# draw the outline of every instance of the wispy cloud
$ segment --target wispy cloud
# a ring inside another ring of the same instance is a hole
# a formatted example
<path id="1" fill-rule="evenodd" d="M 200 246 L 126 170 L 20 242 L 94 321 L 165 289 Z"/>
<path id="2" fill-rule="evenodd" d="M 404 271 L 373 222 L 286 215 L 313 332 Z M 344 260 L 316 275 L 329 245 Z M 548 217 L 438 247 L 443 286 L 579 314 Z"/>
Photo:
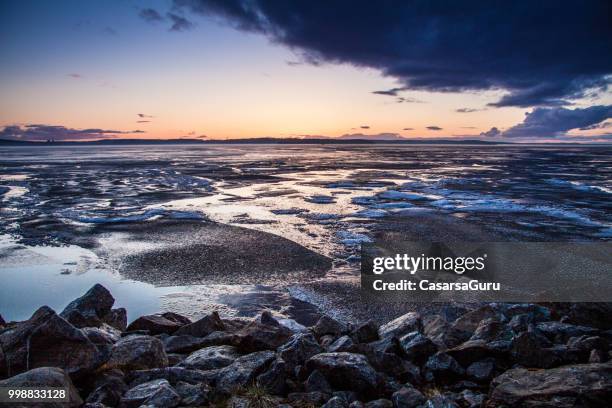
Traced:
<path id="1" fill-rule="evenodd" d="M 438 126 L 432 125 L 431 126 L 427 126 L 426 129 L 433 131 L 439 131 L 443 130 L 443 128 Z"/>
<path id="2" fill-rule="evenodd" d="M 156 23 L 160 22 L 164 20 L 164 17 L 156 10 L 152 8 L 145 8 L 141 10 L 140 9 L 139 15 L 143 20 L 149 23 Z"/>
<path id="3" fill-rule="evenodd" d="M 87 140 L 113 138 L 123 135 L 134 134 L 141 134 L 146 132 L 139 130 L 124 131 L 95 128 L 82 129 L 70 128 L 64 126 L 37 124 L 29 124 L 23 126 L 17 125 L 5 126 L 0 132 L 0 139 L 34 141 L 39 141 L 54 140 L 59 141 L 82 140 Z"/>
<path id="4" fill-rule="evenodd" d="M 193 23 L 184 17 L 169 12 L 167 15 L 170 20 L 171 20 L 172 24 L 169 31 L 180 32 L 190 30 L 195 27 L 194 23 Z"/>

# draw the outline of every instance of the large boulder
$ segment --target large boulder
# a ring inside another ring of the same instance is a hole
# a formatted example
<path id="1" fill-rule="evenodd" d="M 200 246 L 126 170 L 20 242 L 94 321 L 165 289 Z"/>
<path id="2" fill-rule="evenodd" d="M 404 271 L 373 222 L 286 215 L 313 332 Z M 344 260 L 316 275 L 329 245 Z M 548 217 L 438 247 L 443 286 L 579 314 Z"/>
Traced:
<path id="1" fill-rule="evenodd" d="M 117 320 L 117 316 L 111 310 L 115 300 L 109 291 L 103 285 L 96 284 L 82 296 L 69 303 L 60 315 L 75 326 L 80 328 L 87 327 L 99 327 L 104 321 L 116 327 Z M 117 327 L 120 331 L 125 328 Z"/>
<path id="2" fill-rule="evenodd" d="M 391 398 L 395 407 L 400 408 L 416 408 L 423 405 L 426 401 L 425 396 L 418 390 L 409 384 L 407 384 L 399 390 L 394 393 Z"/>
<path id="3" fill-rule="evenodd" d="M 570 339 L 568 338 L 584 335 L 595 335 L 599 334 L 599 330 L 591 327 L 575 325 L 561 322 L 552 321 L 550 322 L 542 322 L 537 324 L 536 328 L 538 332 L 544 334 L 548 339 L 554 343 L 565 343 Z"/>
<path id="4" fill-rule="evenodd" d="M 469 339 L 471 333 L 466 331 L 461 330 L 453 326 L 445 319 L 441 316 L 432 316 L 424 322 L 423 333 L 441 348 L 452 348 Z"/>
<path id="5" fill-rule="evenodd" d="M 181 354 L 190 353 L 208 346 L 230 344 L 232 343 L 232 338 L 228 336 L 223 336 L 223 340 L 214 334 L 217 333 L 226 334 L 223 332 L 212 332 L 209 336 L 202 338 L 189 335 L 169 336 L 161 338 L 161 340 L 167 353 L 177 353 Z M 211 336 L 215 337 L 211 338 Z"/>
<path id="6" fill-rule="evenodd" d="M 465 374 L 465 371 L 461 365 L 450 355 L 444 352 L 438 352 L 429 358 L 425 366 L 425 376 L 428 381 L 435 381 L 439 383 L 451 383 L 462 378 Z"/>
<path id="7" fill-rule="evenodd" d="M 225 394 L 229 394 L 236 389 L 240 387 L 245 387 L 252 383 L 258 375 L 265 371 L 266 369 L 275 358 L 275 353 L 271 351 L 261 351 L 239 357 L 235 362 L 228 366 L 218 370 L 215 379 L 216 391 Z"/>
<path id="8" fill-rule="evenodd" d="M 124 395 L 121 401 L 121 405 L 126 408 L 143 406 L 162 407 L 167 407 L 171 408 L 179 405 L 181 398 L 174 388 L 170 385 L 168 381 L 164 379 L 158 379 L 137 386 L 127 391 Z"/>
<path id="9" fill-rule="evenodd" d="M 174 334 L 177 335 L 191 335 L 197 337 L 204 337 L 216 331 L 224 331 L 225 327 L 219 315 L 215 310 L 212 313 L 200 319 L 195 322 L 185 325 L 179 328 Z"/>
<path id="10" fill-rule="evenodd" d="M 289 341 L 278 348 L 278 354 L 280 358 L 282 358 L 291 369 L 295 368 L 296 366 L 304 364 L 305 361 L 314 355 L 321 353 L 324 351 L 311 333 L 300 333 L 292 336 Z"/>
<path id="11" fill-rule="evenodd" d="M 168 366 L 168 358 L 164 350 L 163 345 L 159 339 L 151 336 L 134 335 L 132 336 L 124 337 L 113 346 L 109 360 L 106 364 L 106 368 L 117 368 L 125 371 L 150 369 L 155 368 L 160 368 Z"/>
<path id="12" fill-rule="evenodd" d="M 127 330 L 129 331 L 146 330 L 152 335 L 163 334 L 161 333 L 172 334 L 185 324 L 167 318 L 161 315 L 147 315 L 140 317 L 128 325 Z"/>
<path id="13" fill-rule="evenodd" d="M 254 320 L 237 333 L 238 339 L 236 344 L 241 353 L 249 353 L 257 351 L 270 350 L 274 350 L 285 343 L 293 334 L 291 330 L 282 325 L 265 311 L 260 318 Z"/>
<path id="14" fill-rule="evenodd" d="M 144 370 L 139 370 L 133 371 L 128 374 L 129 383 L 131 387 L 158 379 L 164 379 L 173 385 L 182 382 L 192 384 L 196 384 L 208 382 L 212 378 L 214 378 L 215 372 L 206 372 L 199 370 L 188 369 L 183 367 L 167 367 Z"/>
<path id="15" fill-rule="evenodd" d="M 612 302 L 605 303 L 603 302 L 582 302 L 580 303 L 557 303 L 549 305 L 558 319 L 562 317 L 564 322 L 580 326 L 585 326 L 592 327 L 604 330 L 609 330 L 612 326 Z"/>
<path id="16" fill-rule="evenodd" d="M 307 372 L 311 373 L 316 370 L 320 371 L 334 389 L 343 390 L 354 391 L 365 397 L 372 397 L 380 394 L 380 377 L 364 355 L 344 352 L 337 353 L 324 353 L 316 355 L 307 360 L 306 365 Z"/>
<path id="17" fill-rule="evenodd" d="M 313 332 L 319 337 L 326 335 L 331 335 L 336 337 L 348 332 L 348 327 L 344 324 L 326 315 L 322 315 L 313 328 Z"/>
<path id="18" fill-rule="evenodd" d="M 414 312 L 410 312 L 387 323 L 380 327 L 378 333 L 380 338 L 393 337 L 399 338 L 408 333 L 416 331 L 422 332 L 423 328 L 422 322 L 420 314 Z"/>
<path id="19" fill-rule="evenodd" d="M 61 388 L 67 390 L 68 401 L 57 402 L 46 400 L 48 401 L 38 403 L 30 402 L 22 405 L 31 408 L 54 408 L 77 407 L 81 406 L 83 402 L 78 393 L 69 376 L 64 370 L 54 367 L 39 367 L 4 380 L 0 380 L 0 388 L 22 388 L 26 387 L 39 388 L 48 387 Z M 18 406 L 14 404 L 8 404 L 8 406 Z"/>
<path id="20" fill-rule="evenodd" d="M 404 354 L 407 359 L 420 365 L 429 359 L 430 356 L 437 352 L 437 346 L 426 336 L 418 332 L 412 332 L 400 337 L 399 342 L 400 346 Z"/>
<path id="21" fill-rule="evenodd" d="M 464 332 L 473 333 L 479 325 L 482 320 L 491 318 L 495 318 L 499 320 L 505 320 L 506 318 L 500 310 L 493 305 L 489 304 L 490 305 L 485 305 L 477 309 L 466 313 L 457 318 L 454 322 L 452 326 L 456 329 Z"/>
<path id="22" fill-rule="evenodd" d="M 585 364 L 583 365 L 571 365 L 557 368 L 542 370 L 530 370 L 519 368 L 506 371 L 492 381 L 488 400 L 485 406 L 490 408 L 497 407 L 554 407 L 558 408 L 581 407 L 601 407 L 608 406 L 612 396 L 612 364 Z"/>
<path id="23" fill-rule="evenodd" d="M 35 312 L 29 320 L 20 323 L 0 333 L 0 348 L 4 351 L 5 369 L 1 376 L 11 376 L 38 367 L 58 367 L 63 369 L 69 374 L 74 377 L 90 372 L 102 363 L 100 354 L 97 348 L 82 331 L 76 328 L 57 314 L 47 306 L 43 306 Z"/>
<path id="24" fill-rule="evenodd" d="M 196 351 L 191 354 L 180 363 L 180 366 L 192 369 L 209 370 L 220 368 L 230 365 L 240 356 L 235 347 L 231 346 L 224 345 L 220 346 L 213 346 L 204 348 Z"/>

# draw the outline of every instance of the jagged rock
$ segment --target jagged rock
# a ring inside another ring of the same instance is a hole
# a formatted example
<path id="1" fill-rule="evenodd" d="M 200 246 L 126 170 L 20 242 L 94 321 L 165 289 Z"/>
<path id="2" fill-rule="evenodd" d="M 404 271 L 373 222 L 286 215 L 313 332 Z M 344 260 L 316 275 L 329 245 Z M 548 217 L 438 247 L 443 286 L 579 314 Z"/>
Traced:
<path id="1" fill-rule="evenodd" d="M 496 318 L 488 318 L 490 319 L 485 319 L 480 322 L 470 340 L 483 340 L 487 342 L 502 340 L 510 341 L 513 339 L 514 333 L 507 325 Z"/>
<path id="2" fill-rule="evenodd" d="M 122 398 L 121 403 L 126 408 L 142 406 L 143 405 L 157 407 L 174 407 L 179 405 L 181 399 L 179 395 L 169 383 L 166 379 L 158 379 L 137 386 L 127 391 Z"/>
<path id="3" fill-rule="evenodd" d="M 314 370 L 308 377 L 304 385 L 306 392 L 320 392 L 328 394 L 331 394 L 333 391 L 329 383 L 323 374 L 319 370 Z"/>
<path id="4" fill-rule="evenodd" d="M 608 354 L 601 350 L 600 350 L 595 349 L 590 352 L 588 360 L 589 363 L 603 363 L 607 361 L 608 361 Z"/>
<path id="5" fill-rule="evenodd" d="M 359 354 L 340 352 L 342 353 L 324 353 L 315 355 L 306 361 L 306 369 L 310 373 L 317 369 L 322 373 L 334 389 L 354 391 L 363 396 L 367 395 L 373 396 L 378 394 L 379 377 L 375 370 L 369 363 L 365 356 Z"/>
<path id="6" fill-rule="evenodd" d="M 582 302 L 580 303 L 558 303 L 550 305 L 553 313 L 559 317 L 564 316 L 564 322 L 580 326 L 584 326 L 591 327 L 603 330 L 609 330 L 612 326 L 612 303 L 598 302 Z"/>
<path id="7" fill-rule="evenodd" d="M 99 351 L 83 332 L 75 327 L 59 316 L 47 306 L 43 306 L 35 312 L 29 320 L 20 323 L 0 333 L 0 348 L 4 351 L 5 367 L 5 372 L 0 375 L 8 377 L 38 367 L 58 367 L 63 369 L 72 376 L 76 377 L 90 372 L 102 363 Z"/>
<path id="8" fill-rule="evenodd" d="M 328 400 L 321 408 L 348 408 L 348 405 L 346 401 L 339 397 L 335 396 Z"/>
<path id="9" fill-rule="evenodd" d="M 452 349 L 446 350 L 446 353 L 454 358 L 463 366 L 467 366 L 479 360 L 489 357 L 493 357 L 501 359 L 505 359 L 509 353 L 512 343 L 503 341 L 487 343 L 485 340 L 469 340 Z"/>
<path id="10" fill-rule="evenodd" d="M 353 401 L 349 406 L 349 408 L 365 408 L 365 404 L 360 401 Z"/>
<path id="11" fill-rule="evenodd" d="M 407 384 L 399 390 L 394 393 L 391 398 L 395 408 L 416 408 L 425 403 L 426 399 L 424 395 L 410 384 Z"/>
<path id="12" fill-rule="evenodd" d="M 250 401 L 246 398 L 234 396 L 232 396 L 228 401 L 226 405 L 227 407 L 228 408 L 250 408 Z"/>
<path id="13" fill-rule="evenodd" d="M 127 329 L 128 331 L 141 330 L 147 330 L 151 335 L 155 335 L 164 333 L 168 334 L 172 334 L 185 324 L 167 318 L 160 315 L 147 315 L 140 317 L 128 325 Z"/>
<path id="14" fill-rule="evenodd" d="M 482 320 L 495 317 L 499 320 L 505 320 L 505 318 L 501 312 L 492 305 L 486 305 L 464 314 L 456 319 L 452 325 L 455 329 L 466 332 L 473 333 L 476 329 Z"/>
<path id="15" fill-rule="evenodd" d="M 257 377 L 257 384 L 267 390 L 271 395 L 284 395 L 287 389 L 286 382 L 285 380 L 288 372 L 288 367 L 285 361 L 277 358 L 271 365 L 269 369 Z"/>
<path id="16" fill-rule="evenodd" d="M 6 327 L 6 323 L 1 314 L 0 316 L 0 329 L 4 327 L 5 325 Z"/>
<path id="17" fill-rule="evenodd" d="M 393 404 L 390 400 L 384 399 L 379 399 L 371 401 L 370 401 L 365 404 L 365 408 L 393 408 Z"/>
<path id="18" fill-rule="evenodd" d="M 544 306 L 531 303 L 524 303 L 520 304 L 509 304 L 504 310 L 504 315 L 511 320 L 514 316 L 526 314 L 535 322 L 539 322 L 551 320 L 551 316 L 552 314 L 550 309 Z"/>
<path id="19" fill-rule="evenodd" d="M 177 335 L 190 335 L 198 337 L 204 337 L 215 331 L 224 331 L 225 327 L 219 315 L 215 310 L 212 313 L 200 319 L 195 322 L 185 325 L 179 328 L 174 334 Z"/>
<path id="20" fill-rule="evenodd" d="M 274 350 L 285 343 L 293 334 L 290 330 L 280 324 L 269 314 L 264 318 L 262 313 L 262 318 L 255 320 L 246 326 L 237 333 L 238 339 L 236 345 L 239 350 L 244 353 L 249 353 L 257 351 L 270 350 Z"/>
<path id="21" fill-rule="evenodd" d="M 552 346 L 545 338 L 532 331 L 520 333 L 512 342 L 512 357 L 517 363 L 526 367 L 545 368 L 551 368 L 562 364 L 566 362 L 571 361 L 570 357 L 575 356 L 578 360 L 577 353 L 571 354 L 566 346 Z"/>
<path id="22" fill-rule="evenodd" d="M 331 335 L 324 335 L 319 338 L 319 344 L 325 349 L 327 349 L 336 339 L 336 337 Z"/>
<path id="23" fill-rule="evenodd" d="M 91 288 L 82 296 L 69 303 L 67 307 L 59 314 L 65 319 L 75 326 L 80 328 L 85 327 L 98 327 L 105 320 L 103 320 L 110 312 L 115 300 L 108 290 L 100 284 L 96 284 Z"/>
<path id="24" fill-rule="evenodd" d="M 161 314 L 161 316 L 171 321 L 173 321 L 182 325 L 185 325 L 193 323 L 192 322 L 189 318 L 173 312 L 165 312 Z"/>
<path id="25" fill-rule="evenodd" d="M 216 331 L 203 338 L 189 335 L 174 335 L 161 338 L 161 340 L 167 353 L 190 353 L 205 347 L 225 345 L 231 345 L 236 343 L 237 338 L 234 334 Z"/>
<path id="26" fill-rule="evenodd" d="M 352 336 L 355 342 L 360 343 L 368 343 L 376 341 L 379 339 L 378 334 L 378 330 L 379 326 L 375 322 L 370 320 L 357 326 L 352 332 Z"/>
<path id="27" fill-rule="evenodd" d="M 111 345 L 115 343 L 120 340 L 121 336 L 121 332 L 115 328 L 103 322 L 100 327 L 88 327 L 81 329 L 82 331 L 87 337 L 93 343 L 98 346 L 101 345 Z"/>
<path id="28" fill-rule="evenodd" d="M 332 393 L 332 396 L 335 397 L 339 398 L 344 401 L 347 405 L 357 400 L 358 400 L 358 396 L 355 392 L 351 391 L 336 391 Z"/>
<path id="29" fill-rule="evenodd" d="M 208 405 L 211 399 L 212 392 L 209 386 L 203 383 L 197 384 L 191 384 L 184 382 L 178 382 L 175 387 L 175 390 L 181 398 L 181 406 L 203 406 Z"/>
<path id="30" fill-rule="evenodd" d="M 340 337 L 326 348 L 328 352 L 351 352 L 354 345 L 352 338 L 346 335 Z"/>
<path id="31" fill-rule="evenodd" d="M 584 335 L 598 335 L 600 330 L 590 327 L 573 325 L 573 324 L 552 321 L 550 322 L 543 322 L 536 325 L 537 330 L 544 335 L 551 341 L 555 343 L 561 343 L 565 344 L 569 339 L 569 338 Z"/>
<path id="32" fill-rule="evenodd" d="M 426 361 L 432 355 L 437 351 L 437 346 L 426 336 L 418 332 L 412 332 L 400 337 L 399 342 L 400 346 L 404 354 L 407 359 L 420 365 Z"/>
<path id="33" fill-rule="evenodd" d="M 486 398 L 485 394 L 480 393 L 469 390 L 464 390 L 456 396 L 455 400 L 460 407 L 469 408 L 481 408 Z"/>
<path id="34" fill-rule="evenodd" d="M 490 358 L 475 362 L 469 365 L 466 371 L 466 374 L 475 381 L 484 382 L 488 381 L 492 379 L 494 375 L 496 366 L 495 365 L 495 359 Z"/>
<path id="35" fill-rule="evenodd" d="M 436 316 L 431 318 L 430 318 L 424 323 L 423 332 L 429 338 L 440 348 L 452 348 L 469 339 L 472 333 L 458 329 L 452 326 L 447 320 L 440 316 Z"/>
<path id="36" fill-rule="evenodd" d="M 314 355 L 321 353 L 325 350 L 319 345 L 313 335 L 309 333 L 300 333 L 292 336 L 289 341 L 278 348 L 278 356 L 285 361 L 290 369 L 293 370 L 296 366 L 301 365 L 308 359 Z"/>
<path id="37" fill-rule="evenodd" d="M 240 356 L 235 347 L 225 345 L 223 346 L 213 346 L 204 348 L 196 351 L 189 355 L 180 365 L 181 366 L 192 369 L 209 370 L 220 368 L 230 365 Z"/>
<path id="38" fill-rule="evenodd" d="M 164 379 L 172 384 L 176 384 L 179 382 L 184 382 L 192 384 L 204 383 L 213 378 L 215 373 L 206 372 L 199 370 L 188 369 L 183 367 L 167 367 L 145 370 L 137 370 L 130 373 L 128 378 L 130 386 L 133 387 L 137 385 L 159 379 Z"/>
<path id="39" fill-rule="evenodd" d="M 136 336 L 124 337 L 114 345 L 109 359 L 105 366 L 108 368 L 117 368 L 128 371 L 133 370 L 142 370 L 166 367 L 168 364 L 168 359 L 166 353 L 160 340 L 154 337 L 137 335 Z"/>
<path id="40" fill-rule="evenodd" d="M 422 332 L 423 328 L 420 314 L 414 312 L 410 312 L 395 319 L 381 326 L 378 332 L 380 338 L 393 337 L 399 338 L 408 333 L 415 331 Z"/>
<path id="41" fill-rule="evenodd" d="M 456 404 L 451 396 L 440 394 L 434 396 L 427 401 L 425 405 L 428 408 L 458 408 L 460 407 Z"/>
<path id="42" fill-rule="evenodd" d="M 329 398 L 329 394 L 325 394 L 320 392 L 297 392 L 288 394 L 287 400 L 291 405 L 300 406 L 320 406 L 325 403 L 328 398 Z"/>
<path id="43" fill-rule="evenodd" d="M 48 387 L 53 387 L 66 389 L 68 394 L 68 402 L 56 402 L 48 401 L 37 403 L 31 403 L 23 404 L 30 408 L 52 408 L 75 407 L 81 406 L 83 402 L 78 393 L 69 376 L 64 370 L 54 367 L 39 367 L 0 381 L 0 388 L 18 388 L 31 387 L 35 388 Z M 12 403 L 7 405 L 14 406 Z"/>
<path id="44" fill-rule="evenodd" d="M 271 351 L 261 351 L 242 356 L 232 364 L 217 371 L 215 378 L 216 391 L 223 393 L 228 394 L 238 387 L 245 387 L 254 381 L 257 376 L 266 370 L 268 366 L 275 358 L 275 353 Z"/>
<path id="45" fill-rule="evenodd" d="M 109 325 L 121 331 L 125 331 L 127 327 L 127 312 L 125 308 L 117 308 L 111 310 L 108 314 L 103 317 L 103 321 Z"/>
<path id="46" fill-rule="evenodd" d="M 465 370 L 461 366 L 452 356 L 444 352 L 438 352 L 429 358 L 425 366 L 425 374 L 428 381 L 434 381 L 444 383 L 452 382 L 462 378 L 465 374 Z"/>
<path id="47" fill-rule="evenodd" d="M 102 381 L 98 381 L 99 385 L 88 395 L 86 402 L 90 404 L 97 403 L 113 407 L 119 405 L 122 396 L 128 389 L 122 378 L 118 376 L 108 376 Z"/>
<path id="48" fill-rule="evenodd" d="M 397 338 L 392 337 L 388 337 L 374 342 L 368 343 L 372 350 L 381 353 L 394 353 L 399 354 L 401 349 L 400 349 Z"/>
<path id="49" fill-rule="evenodd" d="M 326 335 L 331 335 L 337 337 L 348 332 L 347 326 L 340 322 L 324 314 L 317 322 L 312 331 L 319 337 Z"/>
<path id="50" fill-rule="evenodd" d="M 485 405 L 489 408 L 506 406 L 519 407 L 555 407 L 559 408 L 608 406 L 612 395 L 612 365 L 606 364 L 581 364 L 543 370 L 530 370 L 518 368 L 506 371 L 492 381 L 488 400 Z"/>
<path id="51" fill-rule="evenodd" d="M 168 365 L 170 366 L 174 366 L 180 364 L 187 356 L 183 354 L 171 353 L 167 353 L 168 361 Z"/>

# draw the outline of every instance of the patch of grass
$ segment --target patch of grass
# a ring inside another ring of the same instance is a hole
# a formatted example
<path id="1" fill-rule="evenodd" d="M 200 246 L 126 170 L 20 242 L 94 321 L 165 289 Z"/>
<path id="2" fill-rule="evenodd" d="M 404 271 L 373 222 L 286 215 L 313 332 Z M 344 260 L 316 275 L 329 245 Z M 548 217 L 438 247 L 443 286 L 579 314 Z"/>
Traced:
<path id="1" fill-rule="evenodd" d="M 249 401 L 249 408 L 275 408 L 278 404 L 278 400 L 269 394 L 265 388 L 256 384 L 252 384 L 244 389 L 240 395 Z"/>

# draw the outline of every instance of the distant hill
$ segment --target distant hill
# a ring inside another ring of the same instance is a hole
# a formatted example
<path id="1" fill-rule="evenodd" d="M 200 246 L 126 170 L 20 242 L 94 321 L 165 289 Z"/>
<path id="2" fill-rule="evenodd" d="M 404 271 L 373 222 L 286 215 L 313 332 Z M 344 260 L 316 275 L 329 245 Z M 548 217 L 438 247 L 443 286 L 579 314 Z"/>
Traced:
<path id="1" fill-rule="evenodd" d="M 509 144 L 505 142 L 501 142 L 477 140 L 427 139 L 395 139 L 389 140 L 383 139 L 367 140 L 369 139 L 328 138 L 279 138 L 266 137 L 262 138 L 254 138 L 223 140 L 181 139 L 108 139 L 92 141 L 56 141 L 50 142 L 20 141 L 0 139 L 0 146 L 50 146 L 73 145 L 102 145 L 106 146 L 121 145 L 154 145 L 177 144 L 197 144 L 201 145 L 212 144 L 323 144 L 425 144 L 484 145 Z"/>

